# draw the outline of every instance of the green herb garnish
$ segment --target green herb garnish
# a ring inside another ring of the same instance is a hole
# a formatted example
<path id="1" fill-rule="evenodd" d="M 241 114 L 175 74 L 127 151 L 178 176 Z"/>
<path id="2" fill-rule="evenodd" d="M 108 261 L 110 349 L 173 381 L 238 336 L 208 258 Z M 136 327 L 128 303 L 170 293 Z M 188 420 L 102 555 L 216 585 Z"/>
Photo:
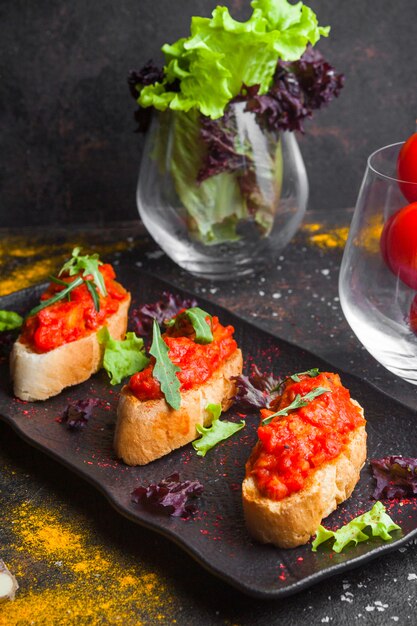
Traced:
<path id="1" fill-rule="evenodd" d="M 279 391 L 286 381 L 290 379 L 294 381 L 295 382 L 300 382 L 300 376 L 305 375 L 307 375 L 311 377 L 316 377 L 320 374 L 320 370 L 317 368 L 313 368 L 311 369 L 303 372 L 299 372 L 292 375 L 284 379 L 271 390 L 272 392 Z"/>
<path id="2" fill-rule="evenodd" d="M 81 272 L 83 277 L 87 277 L 88 275 L 92 275 L 94 283 L 102 295 L 106 296 L 107 292 L 103 276 L 99 270 L 99 266 L 103 264 L 99 259 L 99 254 L 87 255 L 80 255 L 80 247 L 75 247 L 72 252 L 72 257 L 64 264 L 59 273 L 58 276 L 60 276 L 67 271 L 69 276 L 73 276 Z"/>
<path id="3" fill-rule="evenodd" d="M 307 406 L 312 400 L 321 395 L 327 393 L 331 393 L 330 389 L 322 387 L 316 387 L 311 391 L 303 396 L 297 394 L 294 400 L 291 404 L 286 407 L 262 420 L 262 424 L 265 425 L 269 424 L 275 417 L 283 416 L 287 416 L 290 411 Z"/>
<path id="4" fill-rule="evenodd" d="M 97 334 L 98 339 L 100 343 L 105 345 L 103 361 L 103 366 L 109 375 L 111 384 L 114 385 L 120 383 L 124 378 L 142 370 L 148 365 L 149 361 L 144 352 L 144 343 L 142 339 L 137 337 L 134 332 L 127 332 L 125 340 L 116 340 L 111 337 L 107 327 L 103 327 Z"/>
<path id="5" fill-rule="evenodd" d="M 32 316 L 36 314 L 40 311 L 49 306 L 59 301 L 64 299 L 72 290 L 79 286 L 84 282 L 81 277 L 77 277 L 73 282 L 67 283 L 67 287 L 50 298 L 41 302 L 38 306 L 34 307 L 28 314 L 28 317 Z"/>
<path id="6" fill-rule="evenodd" d="M 303 372 L 299 372 L 292 375 L 289 377 L 295 382 L 300 382 L 300 376 L 304 375 L 308 375 L 310 377 L 317 377 L 320 373 L 319 369 L 317 368 L 313 368 L 311 369 Z"/>
<path id="7" fill-rule="evenodd" d="M 80 248 L 77 247 L 73 249 L 71 258 L 65 263 L 59 272 L 58 277 L 67 272 L 70 277 L 82 273 L 73 282 L 69 283 L 51 275 L 50 280 L 58 284 L 67 287 L 48 299 L 43 301 L 29 312 L 28 317 L 36 314 L 45 308 L 67 297 L 70 301 L 70 292 L 85 282 L 88 290 L 91 296 L 96 310 L 100 311 L 100 303 L 98 291 L 105 297 L 107 293 L 104 279 L 98 268 L 102 263 L 99 259 L 98 254 L 88 255 L 80 255 Z M 86 278 L 91 275 L 93 280 Z"/>
<path id="8" fill-rule="evenodd" d="M 88 290 L 92 298 L 96 311 L 100 312 L 100 301 L 96 286 L 94 282 L 90 280 L 86 280 L 85 283 Z"/>
<path id="9" fill-rule="evenodd" d="M 195 342 L 201 344 L 207 344 L 213 342 L 213 337 L 211 323 L 212 316 L 210 314 L 198 307 L 192 307 L 187 309 L 168 322 L 168 327 L 179 326 L 184 317 L 188 319 L 192 325 L 195 332 Z M 208 316 L 210 320 L 210 324 L 206 319 Z"/>
<path id="10" fill-rule="evenodd" d="M 219 418 L 221 414 L 221 405 L 217 404 L 208 404 L 205 409 L 211 413 L 213 419 L 211 426 L 207 427 L 197 424 L 196 429 L 202 436 L 198 439 L 192 442 L 193 447 L 197 451 L 197 455 L 204 457 L 208 451 L 222 441 L 228 438 L 240 430 L 245 426 L 245 421 L 243 420 L 237 423 L 226 421 L 221 421 Z"/>
<path id="11" fill-rule="evenodd" d="M 23 322 L 23 318 L 17 313 L 12 311 L 0 310 L 0 331 L 7 331 L 15 329 L 20 328 Z"/>
<path id="12" fill-rule="evenodd" d="M 332 549 L 339 554 L 351 541 L 356 545 L 360 542 L 368 540 L 370 536 L 379 537 L 386 541 L 393 539 L 389 532 L 402 529 L 395 523 L 386 512 L 385 506 L 378 500 L 371 510 L 355 518 L 345 525 L 336 531 L 331 531 L 320 525 L 316 533 L 316 537 L 312 544 L 312 550 L 316 551 L 318 546 L 330 539 L 335 539 Z M 371 535 L 362 532 L 369 527 L 371 530 Z"/>
<path id="13" fill-rule="evenodd" d="M 153 373 L 154 377 L 159 381 L 162 393 L 164 394 L 166 402 L 174 409 L 178 410 L 181 404 L 180 383 L 176 375 L 181 369 L 170 360 L 168 353 L 169 351 L 167 346 L 162 338 L 159 327 L 155 319 L 153 322 L 153 338 L 150 350 L 150 354 L 155 357 L 155 363 Z"/>

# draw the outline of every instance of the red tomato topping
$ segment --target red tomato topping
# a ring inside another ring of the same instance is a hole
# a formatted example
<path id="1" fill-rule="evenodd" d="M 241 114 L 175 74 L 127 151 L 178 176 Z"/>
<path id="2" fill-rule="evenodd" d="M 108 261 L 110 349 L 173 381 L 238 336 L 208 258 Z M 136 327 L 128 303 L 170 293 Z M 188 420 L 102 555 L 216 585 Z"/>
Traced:
<path id="1" fill-rule="evenodd" d="M 399 181 L 399 185 L 402 192 L 409 202 L 417 202 L 417 133 L 414 133 L 404 144 L 399 154 L 397 164 L 397 174 Z"/>
<path id="2" fill-rule="evenodd" d="M 194 341 L 195 334 L 190 331 L 190 327 L 184 326 L 181 330 L 185 336 L 178 336 L 178 329 L 165 332 L 162 336 L 169 349 L 169 359 L 180 368 L 177 376 L 181 384 L 181 390 L 184 391 L 206 382 L 225 360 L 229 358 L 237 348 L 236 342 L 233 338 L 234 328 L 230 326 L 222 327 L 217 317 L 212 317 L 213 342 L 206 344 L 199 344 Z M 159 382 L 153 378 L 153 362 L 146 369 L 133 375 L 130 380 L 129 387 L 132 392 L 140 401 L 163 398 Z"/>
<path id="3" fill-rule="evenodd" d="M 96 330 L 103 325 L 106 319 L 118 310 L 120 301 L 124 300 L 127 296 L 127 291 L 115 280 L 115 272 L 110 264 L 102 264 L 99 269 L 104 279 L 107 291 L 107 297 L 100 296 L 100 311 L 96 310 L 91 296 L 85 284 L 79 286 L 70 293 L 71 301 L 63 300 L 47 307 L 25 321 L 21 338 L 22 342 L 28 344 L 35 351 L 40 353 L 47 352 L 62 345 L 76 340 Z M 64 286 L 52 282 L 42 296 L 40 300 L 46 300 L 50 298 L 56 293 L 63 290 Z M 70 283 L 78 277 L 76 275 L 71 277 L 61 277 L 66 283 Z"/>
<path id="4" fill-rule="evenodd" d="M 338 374 L 322 373 L 316 377 L 302 376 L 300 382 L 293 382 L 290 378 L 286 383 L 282 395 L 273 402 L 272 410 L 261 412 L 264 418 L 290 405 L 298 394 L 302 397 L 317 387 L 328 388 L 332 393 L 325 393 L 312 400 L 307 406 L 290 412 L 288 416 L 273 418 L 271 422 L 258 428 L 259 441 L 247 463 L 246 474 L 253 477 L 261 494 L 273 500 L 279 500 L 302 489 L 308 476 L 318 467 L 339 455 L 348 441 L 350 433 L 360 425 L 365 423 L 359 408 L 350 401 L 350 393 L 342 385 Z"/>
<path id="5" fill-rule="evenodd" d="M 407 285 L 413 289 L 417 289 L 417 201 L 404 207 L 392 216 L 385 224 L 381 237 L 380 244 L 383 257 L 392 272 L 398 276 Z"/>

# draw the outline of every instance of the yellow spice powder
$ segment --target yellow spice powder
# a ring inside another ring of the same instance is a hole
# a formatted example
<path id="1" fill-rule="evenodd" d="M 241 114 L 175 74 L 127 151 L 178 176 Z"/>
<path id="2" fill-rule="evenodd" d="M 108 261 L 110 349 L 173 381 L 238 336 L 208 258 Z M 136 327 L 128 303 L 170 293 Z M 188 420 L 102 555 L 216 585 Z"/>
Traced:
<path id="1" fill-rule="evenodd" d="M 319 223 L 313 223 L 311 224 L 307 224 L 303 226 L 303 231 L 308 234 L 308 241 L 312 244 L 324 249 L 343 249 L 346 243 L 348 237 L 349 229 L 348 227 L 343 227 L 325 230 L 325 226 Z"/>
<path id="2" fill-rule="evenodd" d="M 0 626 L 59 625 L 120 623 L 127 626 L 159 622 L 174 623 L 169 617 L 173 610 L 174 600 L 163 581 L 154 572 L 146 570 L 131 559 L 129 555 L 122 554 L 113 547 L 106 549 L 94 543 L 94 530 L 88 522 L 64 522 L 58 514 L 46 508 L 28 503 L 24 503 L 7 514 L 4 522 L 11 525 L 15 537 L 12 547 L 16 554 L 15 562 L 8 563 L 18 580 L 20 588 L 14 602 L 3 603 L 0 613 Z"/>
<path id="3" fill-rule="evenodd" d="M 308 236 L 308 241 L 313 245 L 315 245 L 322 249 L 342 249 L 345 247 L 349 233 L 349 227 L 342 227 L 327 230 L 324 224 L 316 223 L 303 225 L 303 230 Z M 381 216 L 375 215 L 369 221 L 360 231 L 357 238 L 354 243 L 360 246 L 369 253 L 378 253 L 380 248 L 380 238 L 382 233 L 383 225 Z"/>
<path id="4" fill-rule="evenodd" d="M 0 267 L 3 266 L 0 282 L 0 296 L 19 290 L 45 280 L 51 274 L 55 274 L 70 256 L 73 248 L 79 246 L 84 250 L 90 252 L 98 252 L 103 260 L 106 261 L 106 255 L 126 250 L 132 247 L 132 243 L 126 240 L 93 246 L 81 239 L 73 242 L 68 242 L 62 245 L 54 244 L 45 244 L 31 245 L 23 238 L 8 238 L 0 243 Z M 9 270 L 4 270 L 4 264 L 15 259 L 19 260 L 18 268 L 12 265 Z"/>

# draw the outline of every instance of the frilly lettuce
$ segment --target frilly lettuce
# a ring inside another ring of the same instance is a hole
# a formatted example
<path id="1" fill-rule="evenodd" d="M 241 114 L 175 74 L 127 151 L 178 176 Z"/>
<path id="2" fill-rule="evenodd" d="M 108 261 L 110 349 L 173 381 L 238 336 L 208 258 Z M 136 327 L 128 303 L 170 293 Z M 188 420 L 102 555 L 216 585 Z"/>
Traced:
<path id="1" fill-rule="evenodd" d="M 0 332 L 12 330 L 17 329 L 21 327 L 23 323 L 23 318 L 17 313 L 12 311 L 0 310 Z"/>
<path id="2" fill-rule="evenodd" d="M 222 116 L 228 103 L 241 92 L 242 86 L 259 85 L 259 95 L 266 93 L 271 85 L 278 60 L 294 61 L 300 58 L 309 43 L 313 45 L 322 37 L 328 35 L 329 27 L 319 27 L 315 13 L 301 2 L 293 5 L 286 0 L 252 0 L 253 13 L 247 22 L 239 22 L 232 18 L 227 7 L 219 6 L 212 12 L 212 18 L 193 17 L 191 23 L 191 35 L 187 38 L 181 38 L 176 43 L 163 45 L 165 63 L 163 81 L 138 87 L 139 95 L 138 102 L 141 107 L 153 107 L 159 110 L 187 111 L 195 109 L 215 120 Z"/>
<path id="3" fill-rule="evenodd" d="M 245 421 L 243 420 L 238 423 L 220 420 L 219 418 L 221 414 L 221 405 L 215 404 L 208 404 L 206 410 L 210 412 L 213 418 L 212 423 L 210 427 L 205 427 L 199 424 L 195 427 L 202 437 L 192 442 L 193 448 L 197 451 L 197 455 L 204 457 L 208 451 L 224 440 L 230 437 L 245 426 Z"/>
<path id="4" fill-rule="evenodd" d="M 120 341 L 112 338 L 106 326 L 97 333 L 99 342 L 105 346 L 103 365 L 109 376 L 112 385 L 120 383 L 122 379 L 144 369 L 148 365 L 149 361 L 144 352 L 144 343 L 142 339 L 137 337 L 134 332 L 128 332 L 125 339 Z"/>
<path id="5" fill-rule="evenodd" d="M 381 538 L 386 541 L 392 539 L 390 532 L 401 529 L 390 517 L 386 512 L 386 508 L 381 502 L 377 501 L 371 510 L 355 518 L 345 525 L 336 531 L 329 530 L 320 525 L 316 533 L 316 537 L 312 544 L 312 550 L 316 551 L 318 546 L 330 539 L 334 538 L 333 551 L 340 553 L 351 541 L 355 544 L 369 539 L 370 535 L 362 531 L 370 527 L 372 536 Z"/>

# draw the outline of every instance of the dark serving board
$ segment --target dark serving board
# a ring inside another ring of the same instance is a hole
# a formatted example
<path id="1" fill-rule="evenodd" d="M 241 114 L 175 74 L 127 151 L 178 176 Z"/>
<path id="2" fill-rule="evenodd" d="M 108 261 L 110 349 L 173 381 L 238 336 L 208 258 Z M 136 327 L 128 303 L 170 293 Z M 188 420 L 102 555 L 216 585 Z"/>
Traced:
<path id="1" fill-rule="evenodd" d="M 317 582 L 398 548 L 417 534 L 417 500 L 388 503 L 388 511 L 403 530 L 394 532 L 391 543 L 375 538 L 337 554 L 326 545 L 313 554 L 310 544 L 292 550 L 283 550 L 258 544 L 251 539 L 246 530 L 241 505 L 241 487 L 245 463 L 256 440 L 256 429 L 259 419 L 255 413 L 246 415 L 246 427 L 236 435 L 209 452 L 205 458 L 198 457 L 190 444 L 144 467 L 130 468 L 115 458 L 112 443 L 119 387 L 110 386 L 105 372 L 101 372 L 82 385 L 66 390 L 57 397 L 41 403 L 26 403 L 13 398 L 6 359 L 0 360 L 0 417 L 23 438 L 97 487 L 120 513 L 137 523 L 160 533 L 173 540 L 209 571 L 247 594 L 261 598 L 280 598 L 304 589 Z M 417 433 L 415 413 L 354 376 L 341 373 L 343 382 L 364 408 L 368 423 L 368 459 L 393 454 L 417 456 Z M 199 305 L 235 327 L 237 340 L 243 351 L 246 372 L 254 362 L 262 370 L 284 375 L 318 366 L 322 371 L 335 369 L 314 355 L 262 330 L 219 307 L 198 298 Z M 150 513 L 131 502 L 130 494 L 137 486 L 159 481 L 178 470 L 182 479 L 198 479 L 204 486 L 204 493 L 198 500 L 199 513 L 187 520 Z M 163 290 L 184 293 L 174 287 L 135 268 L 118 267 L 119 280 L 133 293 L 133 308 L 139 304 L 158 300 Z M 324 525 L 334 529 L 373 506 L 371 496 L 374 485 L 367 462 L 353 496 L 324 521 Z M 69 400 L 90 397 L 100 398 L 100 403 L 86 428 L 78 432 L 70 432 L 59 420 Z M 0 298 L 0 308 L 24 312 L 36 302 L 40 292 L 38 286 Z M 232 408 L 227 419 L 242 419 Z"/>

